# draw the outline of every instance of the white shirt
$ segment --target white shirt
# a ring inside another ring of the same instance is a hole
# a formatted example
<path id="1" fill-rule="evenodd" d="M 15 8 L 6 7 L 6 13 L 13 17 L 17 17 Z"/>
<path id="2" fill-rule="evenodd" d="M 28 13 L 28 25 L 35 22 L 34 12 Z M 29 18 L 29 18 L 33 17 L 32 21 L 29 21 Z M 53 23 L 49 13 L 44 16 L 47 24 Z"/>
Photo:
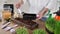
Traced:
<path id="1" fill-rule="evenodd" d="M 26 13 L 38 14 L 43 8 L 47 8 L 51 10 L 56 10 L 57 4 L 57 0 L 23 0 L 24 2 L 24 3 L 21 8 L 22 11 Z M 28 9 L 26 8 L 29 7 Z M 28 6 L 27 4 L 28 2 Z M 24 9 L 24 7 L 25 7 L 25 8 Z M 27 10 L 26 11 L 26 9 L 27 9 Z"/>

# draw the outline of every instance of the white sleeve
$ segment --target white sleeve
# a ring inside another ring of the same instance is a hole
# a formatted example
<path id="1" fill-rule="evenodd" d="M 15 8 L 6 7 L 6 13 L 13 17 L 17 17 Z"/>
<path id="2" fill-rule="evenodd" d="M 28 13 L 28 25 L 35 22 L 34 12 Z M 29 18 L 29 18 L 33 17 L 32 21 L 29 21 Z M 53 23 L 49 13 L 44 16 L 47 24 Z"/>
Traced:
<path id="1" fill-rule="evenodd" d="M 23 0 L 24 4 L 28 1 L 27 0 Z"/>
<path id="2" fill-rule="evenodd" d="M 57 0 L 50 0 L 50 1 L 46 7 L 44 8 L 47 8 L 51 10 L 56 10 L 57 6 Z"/>

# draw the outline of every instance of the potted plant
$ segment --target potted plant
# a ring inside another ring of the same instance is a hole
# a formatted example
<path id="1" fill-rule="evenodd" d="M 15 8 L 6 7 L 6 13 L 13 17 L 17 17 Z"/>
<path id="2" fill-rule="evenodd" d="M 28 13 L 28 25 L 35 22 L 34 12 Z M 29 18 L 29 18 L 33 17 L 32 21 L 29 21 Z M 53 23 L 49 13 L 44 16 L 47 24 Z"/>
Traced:
<path id="1" fill-rule="evenodd" d="M 41 29 L 37 29 L 33 31 L 33 34 L 45 34 L 47 33 L 43 30 Z"/>
<path id="2" fill-rule="evenodd" d="M 46 28 L 46 31 L 50 33 L 50 34 L 54 34 L 55 26 L 55 25 L 57 21 L 53 18 L 49 18 L 49 20 L 48 18 L 45 24 Z"/>
<path id="3" fill-rule="evenodd" d="M 17 28 L 16 33 L 19 34 L 29 34 L 26 28 L 22 27 L 18 29 Z"/>
<path id="4" fill-rule="evenodd" d="M 60 34 L 60 21 L 57 21 L 56 25 L 55 23 L 55 27 L 54 34 Z"/>

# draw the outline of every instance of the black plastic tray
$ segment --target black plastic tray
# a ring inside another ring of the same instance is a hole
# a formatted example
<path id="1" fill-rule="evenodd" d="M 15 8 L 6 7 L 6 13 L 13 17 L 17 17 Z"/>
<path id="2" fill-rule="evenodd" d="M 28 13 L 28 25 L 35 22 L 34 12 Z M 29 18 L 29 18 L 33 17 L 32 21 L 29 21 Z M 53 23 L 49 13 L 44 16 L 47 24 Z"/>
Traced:
<path id="1" fill-rule="evenodd" d="M 18 18 L 17 18 L 13 20 L 13 22 L 19 24 L 19 25 L 23 25 L 28 28 L 31 29 L 39 28 L 38 27 L 39 23 L 38 25 L 36 22 L 25 20 Z"/>

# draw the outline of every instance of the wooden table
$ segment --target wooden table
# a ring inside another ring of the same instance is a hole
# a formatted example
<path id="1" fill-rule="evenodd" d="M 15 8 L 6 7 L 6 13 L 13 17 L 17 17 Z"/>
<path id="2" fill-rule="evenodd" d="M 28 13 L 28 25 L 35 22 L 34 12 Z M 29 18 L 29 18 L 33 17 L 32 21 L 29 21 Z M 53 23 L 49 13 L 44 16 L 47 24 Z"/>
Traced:
<path id="1" fill-rule="evenodd" d="M 37 20 L 36 22 L 39 24 L 38 29 L 42 29 L 45 30 L 45 23 L 43 21 Z M 1 29 L 2 23 L 1 21 L 0 23 L 0 34 L 11 34 L 10 31 L 5 32 L 7 31 L 4 31 L 4 29 Z M 32 30 L 28 29 L 29 33 L 32 34 Z M 13 26 L 15 24 L 13 23 L 10 24 L 10 25 L 7 26 Z M 20 26 L 17 27 L 13 29 L 16 29 L 20 27 Z"/>

